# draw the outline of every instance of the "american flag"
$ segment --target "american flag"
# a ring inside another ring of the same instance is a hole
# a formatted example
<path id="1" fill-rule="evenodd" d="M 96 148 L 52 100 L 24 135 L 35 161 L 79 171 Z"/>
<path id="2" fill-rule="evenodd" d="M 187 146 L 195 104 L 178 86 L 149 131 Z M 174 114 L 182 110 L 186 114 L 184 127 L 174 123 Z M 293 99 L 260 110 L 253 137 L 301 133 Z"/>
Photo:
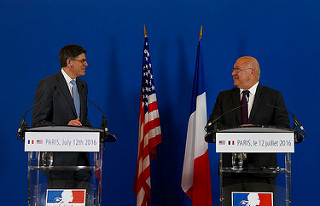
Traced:
<path id="1" fill-rule="evenodd" d="M 152 71 L 152 67 L 149 49 L 148 38 L 146 35 L 144 45 L 143 54 L 142 77 L 142 81 L 140 97 L 139 127 L 138 154 L 136 172 L 134 186 L 133 190 L 137 197 L 137 206 L 144 206 L 151 205 L 151 190 L 150 167 L 150 162 L 157 156 L 156 147 L 161 141 L 161 132 L 159 114 L 158 109 L 153 75 Z"/>
<path id="2" fill-rule="evenodd" d="M 220 140 L 219 143 L 219 145 L 225 145 L 225 140 Z"/>

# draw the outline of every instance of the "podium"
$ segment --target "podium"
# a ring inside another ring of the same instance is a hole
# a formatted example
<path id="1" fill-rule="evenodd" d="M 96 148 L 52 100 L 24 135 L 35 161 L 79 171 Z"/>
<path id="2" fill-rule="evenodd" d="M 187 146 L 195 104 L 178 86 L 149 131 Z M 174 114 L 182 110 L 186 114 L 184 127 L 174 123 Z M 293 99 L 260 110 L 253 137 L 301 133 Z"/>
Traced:
<path id="1" fill-rule="evenodd" d="M 259 127 L 253 126 L 251 127 L 244 127 L 220 130 L 214 133 L 210 133 L 206 135 L 205 140 L 209 143 L 216 143 L 216 152 L 220 153 L 219 164 L 220 188 L 220 206 L 241 205 L 260 205 L 260 201 L 267 201 L 262 205 L 285 206 L 291 206 L 291 153 L 294 153 L 294 146 L 296 135 L 295 130 L 271 127 Z M 233 160 L 232 154 L 243 154 L 242 158 L 244 158 L 242 167 L 235 168 L 231 165 Z"/>
<path id="2" fill-rule="evenodd" d="M 25 150 L 28 154 L 28 206 L 53 206 L 58 205 L 97 206 L 101 206 L 101 195 L 102 165 L 104 153 L 104 141 L 115 141 L 115 136 L 111 135 L 106 137 L 106 132 L 100 129 L 86 127 L 64 126 L 47 126 L 41 127 L 26 128 L 24 132 Z M 71 180 L 75 176 L 80 176 L 87 173 L 84 186 L 77 188 L 72 187 L 67 188 L 55 187 L 49 186 L 49 176 L 52 177 L 52 174 L 58 174 L 66 176 L 71 176 Z M 59 154 L 61 159 L 65 155 L 66 159 L 75 155 L 80 154 L 90 160 L 82 165 L 78 163 L 68 165 L 62 164 L 55 164 L 58 160 Z"/>

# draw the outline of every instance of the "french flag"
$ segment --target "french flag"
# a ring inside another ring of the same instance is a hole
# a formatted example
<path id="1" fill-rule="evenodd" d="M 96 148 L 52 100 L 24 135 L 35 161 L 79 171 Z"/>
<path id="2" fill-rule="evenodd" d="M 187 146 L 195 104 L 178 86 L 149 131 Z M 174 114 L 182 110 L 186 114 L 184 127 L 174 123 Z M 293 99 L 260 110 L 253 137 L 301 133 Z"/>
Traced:
<path id="1" fill-rule="evenodd" d="M 188 126 L 186 143 L 181 186 L 183 190 L 192 201 L 192 206 L 211 206 L 212 204 L 211 190 L 210 171 L 209 163 L 208 144 L 204 139 L 206 134 L 204 127 L 206 126 L 207 118 L 206 96 L 205 87 L 204 70 L 199 39 L 196 62 L 191 105 L 191 109 Z"/>
<path id="2" fill-rule="evenodd" d="M 273 206 L 273 193 L 271 192 L 233 192 L 232 195 L 232 206 L 243 206 L 247 205 L 266 206 Z"/>
<path id="3" fill-rule="evenodd" d="M 229 145 L 234 145 L 234 141 L 228 141 L 229 143 Z"/>
<path id="4" fill-rule="evenodd" d="M 85 204 L 85 190 L 69 189 L 64 190 L 62 189 L 48 189 L 47 192 L 47 198 L 46 205 L 50 206 L 61 205 L 63 202 L 63 205 L 71 205 L 84 206 Z"/>

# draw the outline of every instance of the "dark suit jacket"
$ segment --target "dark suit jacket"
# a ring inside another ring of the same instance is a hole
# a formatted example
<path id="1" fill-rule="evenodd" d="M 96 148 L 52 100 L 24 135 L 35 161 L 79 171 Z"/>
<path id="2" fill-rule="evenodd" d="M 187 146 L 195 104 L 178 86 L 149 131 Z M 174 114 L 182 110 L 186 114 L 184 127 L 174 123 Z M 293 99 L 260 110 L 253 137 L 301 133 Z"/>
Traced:
<path id="1" fill-rule="evenodd" d="M 69 90 L 66 82 L 61 71 L 53 75 L 42 80 L 39 84 L 36 90 L 34 100 L 34 105 L 45 99 L 50 98 L 39 106 L 35 107 L 33 111 L 32 122 L 32 126 L 62 125 L 67 125 L 69 121 L 77 118 L 76 112 L 72 97 Z M 87 85 L 85 81 L 79 78 L 76 79 L 76 80 L 80 98 L 80 120 L 84 126 L 91 126 L 87 118 L 87 94 L 88 90 Z"/>
<path id="2" fill-rule="evenodd" d="M 286 108 L 284 102 L 281 92 L 259 84 L 256 91 L 255 97 L 252 108 L 249 118 L 248 122 L 252 124 L 268 126 L 274 126 L 286 128 L 290 128 L 290 123 L 288 114 L 285 110 L 276 109 L 272 107 L 267 105 L 268 104 L 276 106 L 282 108 Z M 224 91 L 219 93 L 212 113 L 210 116 L 210 120 L 213 120 L 218 117 L 222 114 L 240 105 L 240 93 L 239 88 L 235 88 L 230 90 Z M 248 154 L 247 165 L 250 168 L 273 167 L 277 166 L 276 155 L 274 154 L 268 154 Z M 237 127 L 241 125 L 241 109 L 239 109 L 224 116 L 218 123 L 218 129 L 224 129 Z M 223 154 L 223 165 L 227 167 L 231 167 L 231 154 Z"/>
<path id="3" fill-rule="evenodd" d="M 73 100 L 64 77 L 60 70 L 55 74 L 44 79 L 40 82 L 36 90 L 34 100 L 34 104 L 36 104 L 48 98 L 48 99 L 33 109 L 32 122 L 32 126 L 66 125 L 71 120 L 77 119 L 77 116 Z M 88 153 L 66 152 L 58 152 L 54 154 L 54 161 L 53 165 L 90 165 Z M 88 90 L 87 85 L 85 81 L 79 78 L 76 79 L 76 80 L 80 98 L 80 120 L 83 126 L 91 126 L 87 118 L 87 94 Z M 69 178 L 74 175 L 70 173 L 52 173 L 52 176 L 57 178 L 63 176 L 66 178 Z"/>

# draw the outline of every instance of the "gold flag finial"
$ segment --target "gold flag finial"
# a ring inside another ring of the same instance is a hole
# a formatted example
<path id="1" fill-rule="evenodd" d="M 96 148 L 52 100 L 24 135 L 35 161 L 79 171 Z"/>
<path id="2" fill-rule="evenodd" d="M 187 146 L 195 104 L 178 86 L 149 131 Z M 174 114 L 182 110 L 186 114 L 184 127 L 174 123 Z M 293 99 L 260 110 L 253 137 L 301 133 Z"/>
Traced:
<path id="1" fill-rule="evenodd" d="M 199 41 L 202 37 L 202 24 L 201 26 L 199 36 Z"/>
<path id="2" fill-rule="evenodd" d="M 147 34 L 145 24 L 144 25 L 144 37 L 147 37 Z"/>

